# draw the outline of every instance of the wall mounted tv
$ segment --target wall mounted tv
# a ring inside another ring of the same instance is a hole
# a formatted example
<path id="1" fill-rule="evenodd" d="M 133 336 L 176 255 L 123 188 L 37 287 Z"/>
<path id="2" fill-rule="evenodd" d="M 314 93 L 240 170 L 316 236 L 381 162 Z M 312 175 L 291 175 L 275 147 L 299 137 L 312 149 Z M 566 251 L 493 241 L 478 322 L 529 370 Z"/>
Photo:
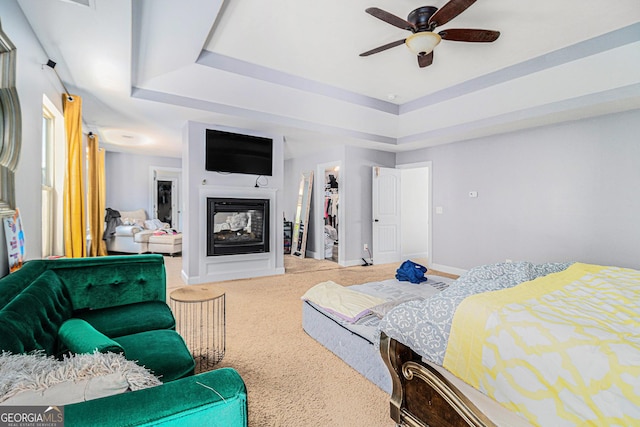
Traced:
<path id="1" fill-rule="evenodd" d="M 272 176 L 273 140 L 269 138 L 238 134 L 218 130 L 206 129 L 205 170 L 210 171 Z"/>

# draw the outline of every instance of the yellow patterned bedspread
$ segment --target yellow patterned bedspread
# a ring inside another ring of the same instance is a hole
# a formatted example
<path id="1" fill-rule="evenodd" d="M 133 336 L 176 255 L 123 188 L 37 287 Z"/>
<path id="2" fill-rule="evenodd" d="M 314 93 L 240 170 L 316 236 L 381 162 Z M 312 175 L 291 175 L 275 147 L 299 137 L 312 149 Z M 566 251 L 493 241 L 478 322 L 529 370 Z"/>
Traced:
<path id="1" fill-rule="evenodd" d="M 526 282 L 509 289 L 481 294 L 466 298 L 456 310 L 443 366 L 510 409 L 519 413 L 534 425 L 555 427 L 581 425 L 607 426 L 640 426 L 640 271 L 577 263 L 564 271 Z"/>

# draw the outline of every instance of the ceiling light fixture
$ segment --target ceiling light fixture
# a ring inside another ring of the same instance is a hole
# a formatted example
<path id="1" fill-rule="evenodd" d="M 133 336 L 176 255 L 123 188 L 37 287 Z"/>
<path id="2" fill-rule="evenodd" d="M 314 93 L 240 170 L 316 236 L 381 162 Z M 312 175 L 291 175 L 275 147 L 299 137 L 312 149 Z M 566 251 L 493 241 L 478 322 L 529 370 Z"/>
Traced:
<path id="1" fill-rule="evenodd" d="M 412 34 L 406 38 L 405 43 L 411 52 L 417 55 L 425 55 L 430 53 L 439 44 L 441 40 L 441 36 L 439 34 L 428 31 L 425 31 Z"/>

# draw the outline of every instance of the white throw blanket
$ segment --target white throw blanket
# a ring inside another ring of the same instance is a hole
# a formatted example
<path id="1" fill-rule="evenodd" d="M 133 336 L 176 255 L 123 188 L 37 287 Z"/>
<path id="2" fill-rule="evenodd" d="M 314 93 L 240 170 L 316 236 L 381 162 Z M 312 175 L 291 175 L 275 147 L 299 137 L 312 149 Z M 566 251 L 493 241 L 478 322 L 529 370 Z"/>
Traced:
<path id="1" fill-rule="evenodd" d="M 148 369 L 124 358 L 121 354 L 108 353 L 76 354 L 65 356 L 63 360 L 58 360 L 41 352 L 36 352 L 29 354 L 11 354 L 3 351 L 0 355 L 0 405 L 11 404 L 38 404 L 63 405 L 109 395 L 129 390 L 134 391 L 162 384 Z M 27 398 L 20 398 L 23 394 Z"/>

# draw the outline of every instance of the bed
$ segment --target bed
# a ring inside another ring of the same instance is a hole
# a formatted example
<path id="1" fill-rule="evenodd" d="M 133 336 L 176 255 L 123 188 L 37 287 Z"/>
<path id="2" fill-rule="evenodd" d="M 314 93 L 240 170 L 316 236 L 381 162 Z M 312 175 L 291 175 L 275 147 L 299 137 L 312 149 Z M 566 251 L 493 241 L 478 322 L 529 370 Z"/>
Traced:
<path id="1" fill-rule="evenodd" d="M 305 332 L 383 390 L 390 394 L 392 390 L 392 383 L 389 371 L 380 355 L 379 346 L 379 325 L 382 315 L 395 306 L 403 302 L 427 298 L 446 288 L 454 280 L 430 274 L 425 282 L 418 284 L 391 279 L 344 287 L 332 282 L 324 282 L 315 286 L 302 296 L 302 325 Z M 337 300 L 348 301 L 348 297 L 353 297 L 353 293 L 357 293 L 351 307 L 335 310 L 327 309 Z"/>
<path id="2" fill-rule="evenodd" d="M 494 403 L 488 407 L 495 410 L 497 402 L 525 423 L 538 426 L 609 425 L 640 425 L 640 272 L 631 269 L 583 264 L 548 264 L 515 263 L 484 266 L 470 270 L 445 291 L 425 301 L 402 304 L 390 311 L 380 322 L 381 354 L 392 375 L 391 417 L 396 423 L 414 426 L 473 426 L 512 425 L 498 420 L 471 400 L 468 390 L 480 391 Z M 435 306 L 441 309 L 436 316 L 431 315 Z"/>
<path id="3" fill-rule="evenodd" d="M 307 332 L 390 394 L 390 416 L 397 424 L 413 426 L 487 426 L 640 425 L 640 274 L 637 270 L 577 263 L 554 263 L 536 264 L 523 262 L 492 264 L 471 269 L 441 292 L 435 291 L 429 296 L 396 302 L 376 320 L 369 316 L 376 330 L 366 329 L 369 336 L 353 327 L 338 325 L 342 317 L 329 312 L 330 320 L 320 323 L 321 316 L 327 317 L 327 311 L 307 301 L 303 303 L 304 326 Z M 382 375 L 376 357 L 383 362 L 389 376 Z M 349 325 L 367 318 L 368 314 Z"/>

